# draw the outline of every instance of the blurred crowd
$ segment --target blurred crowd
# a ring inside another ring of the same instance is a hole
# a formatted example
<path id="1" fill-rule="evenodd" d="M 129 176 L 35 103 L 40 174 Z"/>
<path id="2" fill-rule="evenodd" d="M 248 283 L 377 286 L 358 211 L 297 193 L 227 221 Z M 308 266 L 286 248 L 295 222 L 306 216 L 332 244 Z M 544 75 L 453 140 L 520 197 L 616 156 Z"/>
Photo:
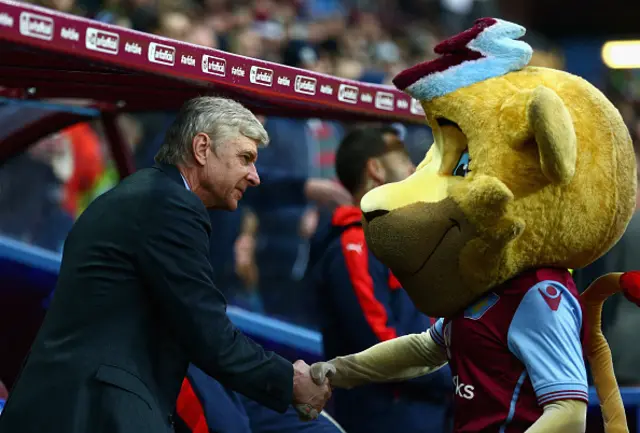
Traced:
<path id="1" fill-rule="evenodd" d="M 433 57 L 435 43 L 470 26 L 476 17 L 500 15 L 493 0 L 33 0 L 37 4 L 150 33 L 301 68 L 362 81 L 387 84 L 400 70 Z M 258 171 L 281 183 L 273 190 L 266 188 L 245 203 L 235 215 L 219 214 L 211 217 L 215 227 L 220 227 L 211 252 L 218 285 L 234 304 L 310 327 L 317 327 L 308 305 L 314 299 L 305 289 L 304 277 L 309 253 L 309 241 L 319 226 L 326 222 L 335 206 L 348 203 L 350 198 L 335 180 L 334 160 L 337 144 L 354 125 L 317 119 L 293 119 L 261 116 L 272 142 L 259 154 Z M 0 233 L 59 253 L 67 231 L 89 202 L 119 181 L 100 123 L 81 123 L 44 139 L 0 169 Z M 135 154 L 136 168 L 150 167 L 173 113 L 147 113 L 119 116 L 120 127 Z M 606 91 L 621 111 L 637 144 L 640 136 L 640 76 L 629 73 L 611 73 Z M 393 124 L 415 165 L 421 160 L 433 137 L 426 126 Z M 562 57 L 554 47 L 533 33 L 530 39 L 538 50 L 531 63 L 563 69 Z M 640 268 L 634 261 L 640 243 L 629 241 L 623 255 L 627 260 L 623 267 Z M 621 270 L 621 262 L 597 265 L 598 271 Z M 28 181 L 31 194 L 27 199 L 14 186 Z M 638 236 L 639 219 L 634 217 L 628 237 Z M 590 281 L 589 272 L 577 272 L 583 288 Z M 614 328 L 619 307 L 612 307 L 610 323 Z M 304 200 L 292 199 L 302 191 Z"/>
<path id="2" fill-rule="evenodd" d="M 498 13 L 493 0 L 206 0 L 32 0 L 44 6 L 153 34 L 244 55 L 348 78 L 379 83 L 387 82 L 399 71 L 408 66 L 431 57 L 434 45 L 439 39 L 468 27 L 476 16 L 489 16 Z"/>

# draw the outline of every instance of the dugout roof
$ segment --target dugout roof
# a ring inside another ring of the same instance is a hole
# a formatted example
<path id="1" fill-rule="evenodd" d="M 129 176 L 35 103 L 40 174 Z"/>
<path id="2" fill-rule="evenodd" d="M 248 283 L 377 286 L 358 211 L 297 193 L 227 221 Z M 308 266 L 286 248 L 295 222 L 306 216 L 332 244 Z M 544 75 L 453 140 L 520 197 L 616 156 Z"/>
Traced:
<path id="1" fill-rule="evenodd" d="M 344 120 L 378 120 L 408 122 L 423 122 L 423 113 L 419 104 L 407 95 L 391 87 L 351 81 L 181 42 L 9 0 L 0 0 L 0 161 L 21 150 L 38 134 L 44 135 L 84 119 L 107 113 L 146 111 L 175 110 L 187 99 L 196 95 L 215 94 L 234 97 L 258 113 L 294 117 L 314 117 Z M 22 101 L 47 101 L 48 105 L 24 105 Z"/>

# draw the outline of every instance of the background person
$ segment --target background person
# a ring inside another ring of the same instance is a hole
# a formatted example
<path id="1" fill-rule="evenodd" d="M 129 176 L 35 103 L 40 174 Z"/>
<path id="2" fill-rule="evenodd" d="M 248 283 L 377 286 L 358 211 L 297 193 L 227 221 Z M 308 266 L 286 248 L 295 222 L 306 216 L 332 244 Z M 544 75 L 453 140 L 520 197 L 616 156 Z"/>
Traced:
<path id="1" fill-rule="evenodd" d="M 335 166 L 339 180 L 353 196 L 353 204 L 336 208 L 330 223 L 315 237 L 310 260 L 308 280 L 314 285 L 323 339 L 324 355 L 328 359 L 364 350 L 380 342 L 408 334 L 424 332 L 430 325 L 430 319 L 418 311 L 391 271 L 374 257 L 367 247 L 361 221 L 360 200 L 367 192 L 380 185 L 405 179 L 416 170 L 395 128 L 364 128 L 351 131 L 341 143 L 337 151 Z M 441 433 L 448 430 L 446 426 L 446 415 L 451 387 L 451 376 L 447 369 L 404 383 L 371 385 L 349 390 L 335 389 L 335 419 L 350 433 L 383 433 L 401 431 L 405 433 Z"/>

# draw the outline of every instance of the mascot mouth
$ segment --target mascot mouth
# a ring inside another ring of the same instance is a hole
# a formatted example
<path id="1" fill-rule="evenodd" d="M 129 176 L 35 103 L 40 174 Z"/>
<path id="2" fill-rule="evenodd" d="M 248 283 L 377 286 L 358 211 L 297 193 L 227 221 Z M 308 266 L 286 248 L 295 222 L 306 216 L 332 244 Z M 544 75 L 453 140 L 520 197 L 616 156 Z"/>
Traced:
<path id="1" fill-rule="evenodd" d="M 448 227 L 444 232 L 432 250 L 428 255 L 426 259 L 425 259 L 417 270 L 410 275 L 413 276 L 417 274 L 423 270 L 431 258 L 433 256 L 445 239 L 447 235 L 452 229 L 456 228 L 461 232 L 461 226 L 459 222 L 453 218 L 449 218 L 451 223 Z"/>
<path id="2" fill-rule="evenodd" d="M 450 197 L 441 201 L 432 203 L 418 202 L 384 213 L 374 219 L 364 219 L 363 226 L 367 243 L 374 255 L 394 272 L 399 277 L 422 280 L 425 273 L 441 275 L 447 269 L 446 273 L 458 273 L 458 256 L 463 246 L 477 234 L 459 205 Z"/>

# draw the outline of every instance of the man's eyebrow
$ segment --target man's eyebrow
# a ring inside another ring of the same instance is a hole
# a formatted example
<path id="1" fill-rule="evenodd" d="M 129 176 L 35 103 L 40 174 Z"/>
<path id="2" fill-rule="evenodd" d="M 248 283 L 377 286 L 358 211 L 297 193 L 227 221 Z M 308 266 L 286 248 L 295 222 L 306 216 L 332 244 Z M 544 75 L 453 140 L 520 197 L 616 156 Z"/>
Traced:
<path id="1" fill-rule="evenodd" d="M 257 152 L 256 152 L 252 150 L 244 150 L 240 152 L 241 155 L 245 155 L 250 157 L 252 161 L 256 161 L 257 159 Z"/>

